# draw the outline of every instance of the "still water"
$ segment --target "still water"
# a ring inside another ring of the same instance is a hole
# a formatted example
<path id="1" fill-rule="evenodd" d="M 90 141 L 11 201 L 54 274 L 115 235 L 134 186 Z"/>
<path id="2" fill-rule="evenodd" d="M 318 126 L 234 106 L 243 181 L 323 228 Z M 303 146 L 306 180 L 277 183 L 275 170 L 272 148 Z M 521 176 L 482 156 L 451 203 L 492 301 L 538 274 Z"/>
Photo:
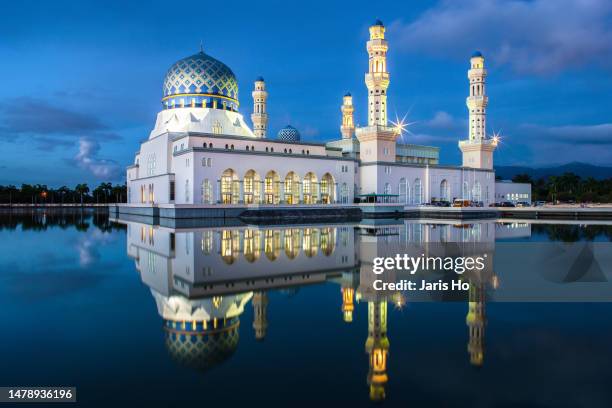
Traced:
<path id="1" fill-rule="evenodd" d="M 117 222 L 93 211 L 0 215 L 0 320 L 2 327 L 0 386 L 77 386 L 78 405 L 83 406 L 294 406 L 370 406 L 376 401 L 385 406 L 457 406 L 604 407 L 612 405 L 612 325 L 610 321 L 612 303 L 566 302 L 486 302 L 488 292 L 502 291 L 513 272 L 500 259 L 499 247 L 507 243 L 578 242 L 610 243 L 612 226 L 572 224 L 558 225 L 517 222 L 472 221 L 464 223 L 438 221 L 390 220 L 349 224 L 167 228 L 136 220 Z M 371 258 L 392 243 L 420 247 L 432 243 L 453 242 L 488 254 L 491 264 L 484 274 L 471 278 L 467 298 L 450 301 L 411 301 L 409 293 L 379 293 L 372 290 Z"/>

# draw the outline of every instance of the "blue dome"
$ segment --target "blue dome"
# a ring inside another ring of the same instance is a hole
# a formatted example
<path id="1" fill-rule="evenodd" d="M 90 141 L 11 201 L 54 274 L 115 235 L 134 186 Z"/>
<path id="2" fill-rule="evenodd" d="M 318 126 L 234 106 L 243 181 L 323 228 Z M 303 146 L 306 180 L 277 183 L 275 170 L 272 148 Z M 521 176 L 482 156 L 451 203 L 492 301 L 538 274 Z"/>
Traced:
<path id="1" fill-rule="evenodd" d="M 348 97 L 352 96 L 350 92 L 348 92 L 343 96 Z"/>
<path id="2" fill-rule="evenodd" d="M 194 55 L 181 59 L 171 66 L 165 77 L 163 87 L 163 103 L 166 108 L 181 107 L 215 107 L 219 109 L 238 110 L 238 84 L 235 76 L 231 69 L 223 63 L 201 51 Z"/>
<path id="3" fill-rule="evenodd" d="M 263 82 L 264 80 L 265 79 L 261 76 L 258 76 L 255 81 L 259 81 Z"/>
<path id="4" fill-rule="evenodd" d="M 281 141 L 290 142 L 299 142 L 301 137 L 299 131 L 291 125 L 287 125 L 287 126 L 279 131 L 277 135 L 277 139 Z"/>
<path id="5" fill-rule="evenodd" d="M 476 51 L 472 54 L 472 58 L 479 57 L 483 57 L 482 53 L 480 51 Z"/>
<path id="6" fill-rule="evenodd" d="M 383 26 L 384 28 L 384 25 L 380 19 L 376 19 L 372 25 L 373 26 Z"/>

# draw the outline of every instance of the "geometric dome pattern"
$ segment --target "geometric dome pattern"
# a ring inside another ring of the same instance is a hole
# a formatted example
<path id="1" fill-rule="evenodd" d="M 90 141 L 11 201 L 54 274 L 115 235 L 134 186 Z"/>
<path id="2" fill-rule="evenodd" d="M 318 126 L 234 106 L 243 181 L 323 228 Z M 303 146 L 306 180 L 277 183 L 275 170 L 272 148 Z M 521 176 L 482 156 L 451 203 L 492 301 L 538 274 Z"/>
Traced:
<path id="1" fill-rule="evenodd" d="M 182 59 L 178 61 L 170 67 L 166 74 L 163 86 L 163 97 L 182 94 L 204 94 L 224 96 L 238 101 L 238 85 L 235 75 L 229 67 L 220 61 L 200 51 L 199 53 Z"/>
<path id="2" fill-rule="evenodd" d="M 186 328 L 182 328 L 182 322 L 167 321 L 164 323 L 165 341 L 166 347 L 172 359 L 181 365 L 203 372 L 208 370 L 220 364 L 230 358 L 237 349 L 239 340 L 239 317 L 228 319 L 223 324 L 223 319 L 219 320 L 217 328 L 213 329 L 209 325 L 208 330 L 204 329 L 201 322 L 196 322 L 196 327 L 191 327 L 193 322 L 185 322 Z"/>
<path id="3" fill-rule="evenodd" d="M 301 138 L 299 131 L 291 125 L 287 125 L 287 126 L 279 131 L 277 135 L 277 140 L 287 142 L 299 142 Z"/>

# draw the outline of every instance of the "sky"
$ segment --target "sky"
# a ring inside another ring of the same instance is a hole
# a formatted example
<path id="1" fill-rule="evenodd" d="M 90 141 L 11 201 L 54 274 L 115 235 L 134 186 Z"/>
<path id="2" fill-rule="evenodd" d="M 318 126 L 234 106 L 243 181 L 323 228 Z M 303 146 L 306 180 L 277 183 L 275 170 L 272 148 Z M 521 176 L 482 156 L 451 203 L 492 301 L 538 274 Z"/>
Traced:
<path id="1" fill-rule="evenodd" d="M 200 2 L 112 1 L 24 1 L 4 3 L 0 33 L 0 184 L 38 183 L 53 186 L 125 181 L 125 167 L 131 164 L 141 141 L 146 140 L 161 106 L 162 83 L 167 69 L 177 60 L 197 52 L 202 41 L 205 52 L 227 64 L 239 78 L 241 112 L 250 124 L 252 81 L 261 74 L 267 81 L 270 138 L 288 123 L 297 127 L 305 141 L 322 142 L 340 138 L 341 98 L 348 90 L 353 94 L 356 124 L 366 124 L 367 95 L 364 80 L 367 63 L 368 26 L 377 18 L 385 22 L 389 44 L 388 67 L 391 77 L 388 98 L 390 119 L 405 117 L 411 124 L 402 142 L 439 146 L 442 164 L 461 164 L 457 141 L 467 137 L 467 72 L 470 54 L 479 49 L 485 56 L 488 70 L 488 133 L 500 132 L 503 140 L 494 157 L 497 165 L 549 166 L 578 161 L 601 165 L 612 165 L 612 2 L 605 0 L 456 0 L 375 3 L 356 0 L 349 2 L 311 0 L 307 2 L 265 1 Z"/>

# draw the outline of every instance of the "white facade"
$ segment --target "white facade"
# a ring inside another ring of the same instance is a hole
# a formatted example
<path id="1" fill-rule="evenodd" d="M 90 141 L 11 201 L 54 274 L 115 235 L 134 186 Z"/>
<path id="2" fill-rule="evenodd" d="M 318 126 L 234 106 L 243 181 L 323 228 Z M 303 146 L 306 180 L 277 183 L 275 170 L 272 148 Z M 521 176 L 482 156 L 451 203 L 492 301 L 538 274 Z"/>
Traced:
<path id="1" fill-rule="evenodd" d="M 471 59 L 468 105 L 471 124 L 467 140 L 459 144 L 465 156 L 463 166 L 445 166 L 438 163 L 439 149 L 435 147 L 398 144 L 396 140 L 402 130 L 387 123 L 387 91 L 390 81 L 386 58 L 388 47 L 383 24 L 378 20 L 370 29 L 370 40 L 367 44 L 369 67 L 364 79 L 368 90 L 368 126 L 355 129 L 353 121 L 353 101 L 349 93 L 343 98 L 341 135 L 327 144 L 302 142 L 296 129 L 289 126 L 281 131 L 277 139 L 266 138 L 268 118 L 266 106 L 267 95 L 263 78 L 256 79 L 253 94 L 253 131 L 238 110 L 237 81 L 227 66 L 202 52 L 178 62 L 169 69 L 164 85 L 163 110 L 158 114 L 156 124 L 148 139 L 142 143 L 132 166 L 127 169 L 128 203 L 140 206 L 164 204 L 183 206 L 236 205 L 304 205 L 350 204 L 366 195 L 385 197 L 387 201 L 415 205 L 438 200 L 450 201 L 459 198 L 481 201 L 486 205 L 495 201 L 495 180 L 492 157 L 497 141 L 485 136 L 485 107 L 488 102 L 484 87 L 484 58 L 480 55 Z"/>
<path id="2" fill-rule="evenodd" d="M 495 201 L 498 202 L 509 201 L 514 203 L 523 202 L 532 203 L 532 197 L 531 184 L 527 183 L 516 183 L 509 181 L 496 181 L 495 186 Z"/>

